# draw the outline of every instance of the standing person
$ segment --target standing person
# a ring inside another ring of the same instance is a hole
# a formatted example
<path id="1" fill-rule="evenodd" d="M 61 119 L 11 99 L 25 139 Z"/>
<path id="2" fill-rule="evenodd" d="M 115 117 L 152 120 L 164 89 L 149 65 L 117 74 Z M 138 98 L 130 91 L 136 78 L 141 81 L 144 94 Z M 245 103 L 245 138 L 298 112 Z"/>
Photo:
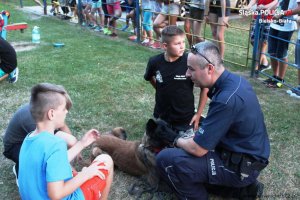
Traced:
<path id="1" fill-rule="evenodd" d="M 297 28 L 296 20 L 297 16 L 296 15 L 286 16 L 285 22 L 271 23 L 270 28 L 268 40 L 268 52 L 271 57 L 271 65 L 273 72 L 273 77 L 263 80 L 267 87 L 272 88 L 280 88 L 283 86 L 285 74 L 288 66 L 287 61 L 288 63 L 288 52 L 289 42 L 294 32 Z M 281 0 L 279 4 L 279 9 L 284 10 L 293 9 L 297 7 L 297 4 L 295 0 Z"/>
<path id="2" fill-rule="evenodd" d="M 16 176 L 18 176 L 19 162 L 19 156 L 22 143 L 26 136 L 30 133 L 36 129 L 36 124 L 30 112 L 30 108 L 29 104 L 25 104 L 18 109 L 10 121 L 6 130 L 3 138 L 4 150 L 3 154 L 6 158 L 10 159 L 15 162 L 14 169 L 12 169 L 16 172 Z M 55 136 L 59 137 L 65 140 L 67 144 L 68 148 L 72 147 L 78 140 L 72 135 L 70 130 L 66 124 L 65 124 L 55 131 Z"/>
<path id="3" fill-rule="evenodd" d="M 85 148 L 95 141 L 99 134 L 97 130 L 93 129 L 89 130 L 74 146 L 67 151 L 66 143 L 61 139 L 54 136 L 54 130 L 65 125 L 65 118 L 72 105 L 71 99 L 66 91 L 62 86 L 46 83 L 42 83 L 34 86 L 31 91 L 30 108 L 31 113 L 37 125 L 36 129 L 26 136 L 21 148 L 19 160 L 19 191 L 22 199 L 86 199 L 107 199 L 112 180 L 113 172 L 113 162 L 110 156 L 106 155 L 101 155 L 95 158 L 92 164 L 73 177 L 69 160 L 71 160 Z"/>
<path id="4" fill-rule="evenodd" d="M 224 59 L 225 49 L 225 30 L 227 26 L 228 28 L 228 21 L 230 13 L 230 0 L 206 0 L 206 7 L 205 11 L 206 21 L 210 24 L 213 38 L 218 44 L 219 47 L 222 60 Z"/>
<path id="5" fill-rule="evenodd" d="M 101 32 L 103 31 L 104 21 L 104 16 L 102 8 L 102 4 L 101 0 L 92 0 L 92 5 L 90 17 L 91 22 L 94 24 L 91 28 L 95 30 L 97 32 Z M 98 24 L 97 20 L 98 19 L 94 17 L 96 16 L 94 15 L 98 14 L 100 20 L 100 24 Z"/>
<path id="6" fill-rule="evenodd" d="M 276 18 L 277 20 L 283 17 L 287 16 L 291 16 L 297 14 L 298 14 L 297 23 L 298 21 L 298 34 L 296 46 L 295 51 L 295 64 L 297 65 L 298 69 L 298 85 L 296 88 L 292 88 L 292 89 L 287 91 L 287 93 L 298 98 L 300 98 L 300 16 L 299 18 L 300 12 L 300 0 L 296 0 L 298 6 L 293 9 L 288 10 L 284 10 L 284 14 L 282 15 L 276 16 Z"/>
<path id="7" fill-rule="evenodd" d="M 190 18 L 194 19 L 192 21 L 191 19 L 192 29 L 192 43 L 198 43 L 204 40 L 201 37 L 201 26 L 204 18 L 205 8 L 205 0 L 192 0 L 190 6 Z"/>
<path id="8" fill-rule="evenodd" d="M 176 25 L 177 19 L 180 13 L 180 1 L 178 0 L 163 0 L 163 3 L 161 12 L 156 18 L 153 24 L 153 27 L 155 32 L 157 36 L 157 41 L 153 43 L 152 48 L 159 49 L 162 47 L 160 41 L 159 42 L 161 35 L 161 29 L 162 29 L 168 25 Z"/>
<path id="9" fill-rule="evenodd" d="M 250 84 L 242 77 L 227 71 L 223 65 L 222 58 L 217 46 L 214 43 L 205 41 L 197 44 L 192 49 L 188 56 L 188 69 L 186 72 L 186 76 L 191 78 L 195 85 L 199 87 L 209 88 L 208 96 L 211 100 L 207 116 L 202 122 L 201 126 L 195 133 L 193 138 L 176 138 L 173 143 L 178 148 L 170 148 L 162 150 L 157 157 L 157 166 L 162 178 L 171 186 L 176 193 L 179 199 L 195 199 L 200 200 L 209 199 L 206 188 L 210 188 L 210 192 L 219 193 L 222 185 L 224 194 L 230 197 L 253 199 L 262 195 L 263 184 L 257 181 L 260 171 L 267 166 L 270 152 L 270 146 L 263 114 L 257 98 Z"/>
<path id="10" fill-rule="evenodd" d="M 16 83 L 18 79 L 18 75 L 19 71 L 17 65 L 17 57 L 15 49 L 5 40 L 0 36 L 0 82 L 4 80 L 5 79 L 7 79 L 9 83 Z"/>
<path id="11" fill-rule="evenodd" d="M 261 46 L 261 54 L 259 57 L 259 65 L 257 66 L 257 70 L 259 71 L 263 71 L 269 68 L 270 70 L 268 61 L 266 55 L 262 54 L 266 52 L 267 48 L 267 42 L 270 26 L 270 21 L 272 20 L 273 16 L 271 15 L 267 15 L 261 14 L 261 19 L 265 21 L 260 27 L 260 32 L 262 32 L 262 38 L 260 38 L 260 41 L 262 41 Z M 242 9 L 248 10 L 252 10 L 251 9 L 255 4 L 256 6 L 256 11 L 265 13 L 267 10 L 270 11 L 275 9 L 278 3 L 278 0 L 251 0 L 247 6 Z M 254 44 L 256 20 L 257 16 L 255 14 L 251 23 L 251 29 L 250 38 L 252 46 Z"/>
<path id="12" fill-rule="evenodd" d="M 108 28 L 111 33 L 108 35 L 112 37 L 117 37 L 116 29 L 117 25 L 117 20 L 121 17 L 122 11 L 120 5 L 120 0 L 106 0 L 107 4 L 107 10 L 110 17 L 109 23 L 109 27 Z"/>
<path id="13" fill-rule="evenodd" d="M 150 46 L 153 45 L 153 35 L 152 18 L 154 5 L 152 1 L 150 0 L 142 0 L 142 10 L 143 20 L 142 24 L 143 28 L 143 31 L 145 31 L 144 37 L 142 43 L 142 45 L 146 46 Z M 147 42 L 145 41 L 147 38 Z"/>
<path id="14" fill-rule="evenodd" d="M 187 69 L 187 55 L 185 52 L 185 32 L 175 25 L 164 27 L 162 34 L 162 46 L 165 52 L 153 57 L 149 59 L 146 71 L 144 76 L 145 80 L 149 81 L 155 89 L 155 106 L 153 116 L 156 118 L 160 118 L 169 123 L 176 132 L 185 131 L 193 128 L 196 130 L 198 127 L 199 121 L 207 100 L 207 89 L 201 88 L 199 102 L 197 111 L 195 114 L 194 97 L 193 91 L 194 87 L 193 82 L 184 75 Z"/>

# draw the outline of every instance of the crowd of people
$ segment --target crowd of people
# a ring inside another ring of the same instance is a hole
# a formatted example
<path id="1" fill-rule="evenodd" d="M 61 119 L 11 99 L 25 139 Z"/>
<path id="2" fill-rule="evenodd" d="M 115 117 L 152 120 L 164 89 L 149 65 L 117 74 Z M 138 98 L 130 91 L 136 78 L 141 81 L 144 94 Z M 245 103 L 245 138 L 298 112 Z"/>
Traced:
<path id="1" fill-rule="evenodd" d="M 231 10 L 230 0 L 193 0 L 189 1 L 171 0 L 143 0 L 140 2 L 142 25 L 141 40 L 141 44 L 145 46 L 157 49 L 162 49 L 161 36 L 161 30 L 168 25 L 176 25 L 181 13 L 181 7 L 184 6 L 186 11 L 184 19 L 184 28 L 189 46 L 205 40 L 202 35 L 202 27 L 204 23 L 210 24 L 213 39 L 218 45 L 223 60 L 224 59 L 225 49 L 225 31 L 229 24 L 229 18 Z M 272 68 L 273 72 L 272 77 L 262 81 L 268 88 L 281 88 L 284 83 L 284 77 L 288 66 L 287 53 L 290 41 L 294 31 L 297 30 L 297 15 L 286 16 L 283 18 L 292 20 L 281 24 L 274 22 L 274 18 L 278 17 L 279 10 L 284 10 L 295 9 L 297 5 L 296 1 L 283 0 L 279 2 L 278 0 L 251 0 L 248 5 L 242 8 L 244 10 L 251 10 L 261 12 L 270 14 L 262 14 L 261 17 L 265 22 L 260 26 L 261 36 L 259 48 L 259 57 L 256 66 L 256 72 L 263 71 Z M 83 15 L 83 25 L 113 37 L 117 37 L 117 26 L 118 20 L 121 16 L 122 10 L 119 0 L 82 0 Z M 131 21 L 133 35 L 128 38 L 135 41 L 137 37 L 136 20 L 136 0 L 126 0 L 122 6 L 126 13 L 126 24 L 120 29 L 125 32 L 130 26 Z M 76 1 L 69 1 L 61 0 L 57 1 L 53 0 L 52 5 L 53 14 L 57 14 L 56 10 L 60 4 L 62 10 L 70 16 L 72 22 L 78 23 L 78 17 Z M 250 42 L 253 44 L 256 31 L 255 26 L 256 15 L 254 14 L 251 26 Z M 300 96 L 299 88 L 287 91 L 290 94 Z M 267 58 L 266 53 L 270 54 L 270 59 Z"/>

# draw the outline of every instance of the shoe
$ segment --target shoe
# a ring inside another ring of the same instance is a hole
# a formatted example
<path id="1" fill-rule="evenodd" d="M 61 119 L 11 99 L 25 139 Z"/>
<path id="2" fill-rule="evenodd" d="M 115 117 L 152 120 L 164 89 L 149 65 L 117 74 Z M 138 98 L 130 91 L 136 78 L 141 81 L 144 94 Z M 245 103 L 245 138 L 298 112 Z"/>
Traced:
<path id="1" fill-rule="evenodd" d="M 137 36 L 135 35 L 131 35 L 133 36 L 129 36 L 128 39 L 132 41 L 136 40 L 137 38 Z"/>
<path id="2" fill-rule="evenodd" d="M 11 83 L 16 83 L 18 79 L 18 75 L 19 73 L 18 66 L 16 69 L 9 74 L 8 78 L 8 82 Z"/>
<path id="3" fill-rule="evenodd" d="M 109 34 L 109 36 L 114 38 L 118 36 L 116 33 L 113 33 Z"/>
<path id="4" fill-rule="evenodd" d="M 89 24 L 88 25 L 89 29 L 90 28 L 94 27 L 94 25 L 95 24 L 91 23 Z"/>
<path id="5" fill-rule="evenodd" d="M 101 26 L 97 26 L 94 30 L 96 32 L 103 32 L 103 28 Z"/>
<path id="6" fill-rule="evenodd" d="M 161 49 L 161 45 L 160 42 L 157 41 L 153 43 L 150 47 L 154 49 Z"/>
<path id="7" fill-rule="evenodd" d="M 291 90 L 287 90 L 287 93 L 292 97 L 294 97 L 300 99 L 300 87 L 296 88 L 292 88 Z"/>
<path id="8" fill-rule="evenodd" d="M 13 174 L 15 175 L 16 179 L 16 183 L 19 188 L 17 173 L 16 172 L 15 166 L 17 165 L 14 165 L 12 171 L 13 169 Z"/>
<path id="9" fill-rule="evenodd" d="M 94 25 L 89 28 L 91 29 L 95 29 L 99 26 L 96 25 Z"/>
<path id="10" fill-rule="evenodd" d="M 241 200 L 254 200 L 262 197 L 264 188 L 264 184 L 258 181 L 256 181 L 256 182 L 249 185 L 243 188 L 241 188 L 239 198 Z"/>
<path id="11" fill-rule="evenodd" d="M 108 28 L 104 28 L 103 31 L 105 35 L 111 35 L 112 33 Z"/>
<path id="12" fill-rule="evenodd" d="M 124 25 L 121 29 L 122 31 L 126 31 L 127 30 L 129 26 L 128 25 Z"/>
<path id="13" fill-rule="evenodd" d="M 273 75 L 272 78 L 265 79 L 263 82 L 263 84 L 268 84 L 275 80 L 276 78 L 277 80 L 277 76 Z"/>
<path id="14" fill-rule="evenodd" d="M 267 84 L 267 87 L 272 88 L 281 88 L 283 85 L 284 81 L 285 82 L 282 78 L 282 80 L 273 80 L 273 81 Z M 278 77 L 276 78 L 278 79 Z"/>
<path id="15" fill-rule="evenodd" d="M 82 26 L 85 27 L 86 25 L 85 21 L 84 23 L 83 21 Z"/>
<path id="16" fill-rule="evenodd" d="M 266 65 L 262 64 L 258 67 L 258 71 L 262 72 L 266 70 L 271 69 L 271 66 L 270 65 Z"/>
<path id="17" fill-rule="evenodd" d="M 143 45 L 147 43 L 149 43 L 149 39 L 145 39 L 140 43 Z"/>
<path id="18" fill-rule="evenodd" d="M 70 19 L 71 24 L 72 23 L 76 23 L 77 25 L 78 21 L 78 18 L 76 18 L 74 17 Z"/>

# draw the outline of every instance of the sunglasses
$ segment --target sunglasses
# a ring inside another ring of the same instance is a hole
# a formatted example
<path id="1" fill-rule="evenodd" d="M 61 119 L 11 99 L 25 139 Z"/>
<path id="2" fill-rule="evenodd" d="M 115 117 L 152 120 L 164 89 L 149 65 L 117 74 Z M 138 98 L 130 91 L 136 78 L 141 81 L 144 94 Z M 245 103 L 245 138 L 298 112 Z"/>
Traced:
<path id="1" fill-rule="evenodd" d="M 192 45 L 191 48 L 190 47 L 192 53 L 196 55 L 197 54 L 198 54 L 206 60 L 209 64 L 214 65 L 208 58 L 201 53 L 200 52 L 197 47 L 196 45 Z"/>

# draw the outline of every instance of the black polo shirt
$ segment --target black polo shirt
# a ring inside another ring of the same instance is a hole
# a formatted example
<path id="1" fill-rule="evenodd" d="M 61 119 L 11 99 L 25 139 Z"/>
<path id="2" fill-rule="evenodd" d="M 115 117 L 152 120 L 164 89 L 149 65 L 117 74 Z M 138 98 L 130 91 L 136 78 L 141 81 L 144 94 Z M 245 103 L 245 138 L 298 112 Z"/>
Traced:
<path id="1" fill-rule="evenodd" d="M 12 72 L 17 66 L 17 58 L 16 53 L 13 47 L 5 40 L 1 37 L 0 38 L 0 69 L 1 69 L 6 73 L 8 74 Z"/>
<path id="2" fill-rule="evenodd" d="M 187 69 L 187 53 L 173 62 L 169 62 L 165 60 L 163 53 L 156 56 L 150 58 L 147 67 L 144 77 L 148 82 L 154 76 L 156 80 L 156 89 L 155 100 L 154 117 L 159 117 L 172 124 L 188 124 L 192 118 L 194 114 L 194 98 L 193 89 L 194 85 L 192 81 L 185 76 Z"/>
<path id="3" fill-rule="evenodd" d="M 248 81 L 242 77 L 231 73 L 225 70 L 216 82 L 214 86 L 210 89 L 208 95 L 211 100 L 207 116 L 203 121 L 202 125 L 196 133 L 194 140 L 200 146 L 208 150 L 212 150 L 216 148 L 222 148 L 234 152 L 248 154 L 259 160 L 265 161 L 269 158 L 270 150 L 270 146 L 266 128 L 262 111 L 256 95 Z"/>

